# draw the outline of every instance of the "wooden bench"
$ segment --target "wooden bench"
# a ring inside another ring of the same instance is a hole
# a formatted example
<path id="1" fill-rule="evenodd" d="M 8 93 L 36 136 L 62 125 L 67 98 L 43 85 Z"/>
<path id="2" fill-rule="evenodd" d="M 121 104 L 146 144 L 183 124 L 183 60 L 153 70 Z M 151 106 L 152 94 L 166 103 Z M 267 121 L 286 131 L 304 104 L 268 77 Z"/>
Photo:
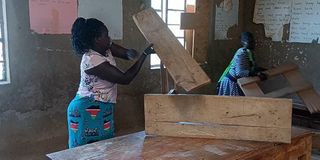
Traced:
<path id="1" fill-rule="evenodd" d="M 86 145 L 53 153 L 47 155 L 48 158 L 54 160 L 106 160 L 126 160 L 155 159 L 160 160 L 165 159 L 186 160 L 199 160 L 197 159 L 207 160 L 211 159 L 218 160 L 247 160 L 245 159 L 255 160 L 310 160 L 311 156 L 312 136 L 311 132 L 293 127 L 291 144 L 263 142 L 249 141 L 225 140 L 197 138 L 182 138 L 159 136 L 149 136 L 145 135 L 145 132 L 140 132 L 93 143 Z"/>

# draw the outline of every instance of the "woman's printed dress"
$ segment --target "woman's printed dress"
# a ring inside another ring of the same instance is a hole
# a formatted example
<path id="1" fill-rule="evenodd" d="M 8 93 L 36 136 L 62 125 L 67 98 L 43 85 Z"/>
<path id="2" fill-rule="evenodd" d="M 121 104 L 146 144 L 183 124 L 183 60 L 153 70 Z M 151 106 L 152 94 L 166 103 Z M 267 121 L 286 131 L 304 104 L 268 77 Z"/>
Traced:
<path id="1" fill-rule="evenodd" d="M 114 117 L 113 119 L 114 104 L 116 103 L 117 89 L 117 85 L 113 83 L 103 80 L 96 76 L 86 74 L 85 71 L 107 61 L 112 65 L 116 65 L 111 53 L 108 49 L 106 56 L 104 56 L 90 49 L 89 52 L 85 53 L 82 58 L 80 69 L 81 69 L 81 78 L 79 88 L 76 96 L 71 102 L 68 107 L 67 114 L 68 121 L 69 143 L 69 148 L 71 148 L 86 144 L 105 139 L 112 138 L 114 135 Z"/>
<path id="2" fill-rule="evenodd" d="M 238 49 L 232 60 L 231 66 L 229 71 L 229 75 L 230 75 L 236 79 L 238 79 L 244 77 L 248 77 L 251 69 L 254 64 L 253 62 L 250 62 L 249 54 L 250 50 L 243 48 L 239 48 L 241 49 Z M 226 76 L 221 80 L 218 95 L 231 96 L 244 96 L 244 94 L 241 89 L 240 87 L 234 79 L 230 78 Z"/>

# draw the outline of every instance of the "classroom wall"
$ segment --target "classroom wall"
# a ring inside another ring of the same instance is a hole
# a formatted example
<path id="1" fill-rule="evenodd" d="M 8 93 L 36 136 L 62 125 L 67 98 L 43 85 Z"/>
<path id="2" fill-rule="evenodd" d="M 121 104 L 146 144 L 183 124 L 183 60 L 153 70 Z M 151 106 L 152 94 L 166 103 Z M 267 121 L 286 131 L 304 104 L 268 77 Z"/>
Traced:
<path id="1" fill-rule="evenodd" d="M 319 52 L 320 46 L 319 44 L 305 43 L 300 43 L 278 42 L 272 42 L 270 38 L 265 38 L 264 33 L 264 28 L 262 24 L 257 25 L 252 22 L 254 9 L 254 1 L 244 1 L 244 6 L 249 8 L 249 12 L 244 12 L 244 26 L 246 30 L 251 31 L 256 36 L 257 42 L 256 53 L 256 58 L 258 63 L 264 66 L 270 67 L 284 63 L 289 62 L 295 63 L 295 64 L 299 65 L 301 72 L 308 81 L 312 83 L 316 90 L 320 93 L 320 85 L 319 81 L 320 77 L 320 72 L 318 72 L 319 65 L 320 61 L 320 56 Z M 288 24 L 284 31 L 284 37 L 288 37 Z"/>
<path id="2" fill-rule="evenodd" d="M 66 109 L 68 104 L 75 94 L 78 86 L 79 78 L 79 68 L 80 58 L 74 55 L 71 46 L 70 39 L 70 35 L 40 35 L 32 32 L 29 28 L 29 21 L 28 0 L 7 0 L 8 23 L 9 33 L 9 51 L 11 78 L 11 84 L 7 85 L 0 85 L 0 160 L 11 159 L 44 159 L 46 153 L 49 153 L 67 148 L 67 142 Z M 143 94 L 148 93 L 160 93 L 159 74 L 159 70 L 149 70 L 149 58 L 142 68 L 142 70 L 131 84 L 127 86 L 118 85 L 118 101 L 115 111 L 116 134 L 120 135 L 137 131 L 143 130 L 144 126 L 143 103 Z M 142 51 L 147 45 L 146 41 L 135 25 L 132 19 L 132 15 L 148 5 L 144 0 L 131 0 L 129 1 L 123 0 L 123 34 L 124 36 L 122 41 L 117 41 L 119 44 Z M 124 61 L 117 60 L 119 68 L 125 70 L 133 64 Z"/>
<path id="3" fill-rule="evenodd" d="M 306 79 L 313 84 L 316 90 L 320 93 L 320 85 L 319 81 L 320 77 L 320 72 L 318 72 L 318 68 L 320 61 L 320 56 L 319 52 L 320 44 L 302 43 L 274 42 L 269 38 L 266 38 L 264 34 L 264 28 L 262 24 L 253 24 L 253 13 L 255 0 L 240 0 L 239 17 L 239 25 L 229 29 L 228 32 L 235 38 L 231 40 L 214 40 L 214 34 L 211 34 L 208 61 L 210 68 L 213 70 L 211 76 L 214 84 L 217 81 L 224 70 L 227 67 L 235 52 L 240 46 L 239 36 L 241 31 L 248 31 L 252 32 L 256 39 L 256 48 L 255 50 L 256 60 L 259 65 L 269 68 L 284 63 L 292 62 L 300 66 L 300 70 Z M 210 29 L 214 31 L 215 4 L 219 4 L 222 0 L 216 0 L 212 7 L 211 25 Z M 288 26 L 285 26 L 284 36 L 288 38 L 288 31 L 287 33 Z"/>

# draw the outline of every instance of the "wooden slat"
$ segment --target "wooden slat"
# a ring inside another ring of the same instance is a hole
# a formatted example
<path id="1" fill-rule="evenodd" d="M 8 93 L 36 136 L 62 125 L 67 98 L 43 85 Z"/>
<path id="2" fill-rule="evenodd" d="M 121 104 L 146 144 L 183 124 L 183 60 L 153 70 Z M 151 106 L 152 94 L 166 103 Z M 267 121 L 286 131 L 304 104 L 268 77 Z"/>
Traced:
<path id="1" fill-rule="evenodd" d="M 187 91 L 191 90 L 210 83 L 210 79 L 198 64 L 184 48 L 173 34 L 155 11 L 151 8 L 144 10 L 133 16 L 134 21 L 144 36 L 149 42 L 154 44 L 154 47 L 158 55 L 167 68 L 168 71 L 174 80 L 176 84 L 182 87 Z"/>
<path id="2" fill-rule="evenodd" d="M 185 36 L 185 46 L 186 50 L 192 55 L 193 58 L 194 52 L 194 30 L 190 30 L 191 29 L 187 30 L 184 30 Z M 195 5 L 187 5 L 186 10 L 187 13 L 195 13 Z M 182 12 L 181 14 L 183 14 Z"/>
<path id="3" fill-rule="evenodd" d="M 309 88 L 311 89 L 305 90 L 297 91 L 297 93 L 302 100 L 303 100 L 306 105 L 311 114 L 312 113 L 320 112 L 320 96 L 315 92 L 313 88 Z M 300 72 L 298 70 L 294 70 L 283 74 L 284 75 L 291 86 L 303 86 L 308 84 L 304 79 Z"/>
<path id="4" fill-rule="evenodd" d="M 267 74 L 268 77 L 272 77 L 281 74 L 286 73 L 295 70 L 299 69 L 297 68 L 299 67 L 295 64 L 283 64 L 285 65 L 281 65 L 275 68 L 273 68 L 263 72 L 263 73 Z M 238 79 L 238 84 L 242 86 L 247 85 L 253 83 L 259 82 L 261 80 L 257 77 L 246 77 Z"/>
<path id="5" fill-rule="evenodd" d="M 275 91 L 273 91 L 263 95 L 263 97 L 267 97 L 276 98 L 285 96 L 293 93 L 298 92 L 312 88 L 312 86 L 308 84 L 301 84 L 303 85 L 292 86 L 292 87 L 290 86 L 279 89 Z"/>
<path id="6" fill-rule="evenodd" d="M 255 83 L 259 82 L 260 81 L 259 77 L 255 76 L 256 77 L 244 77 L 237 80 L 237 84 L 238 83 L 240 87 L 243 86 L 249 85 Z"/>
<path id="7" fill-rule="evenodd" d="M 289 143 L 291 138 L 290 134 L 291 128 L 291 123 L 292 101 L 287 99 L 278 99 L 246 97 L 229 97 L 202 95 L 145 95 L 145 110 L 146 132 L 149 134 L 153 134 L 173 136 L 199 137 L 214 138 L 249 140 Z"/>
<path id="8" fill-rule="evenodd" d="M 305 90 L 298 92 L 299 97 L 300 97 L 305 104 L 308 109 L 310 113 L 320 113 L 320 97 L 318 93 L 312 88 L 311 89 Z"/>
<path id="9" fill-rule="evenodd" d="M 196 0 L 196 13 L 200 15 L 199 19 L 201 19 L 201 23 L 200 21 L 202 27 L 198 28 L 195 29 L 194 40 L 194 58 L 197 62 L 201 64 L 206 62 L 207 61 L 208 61 L 209 41 L 210 34 L 209 30 L 210 24 L 210 7 L 213 6 L 214 1 L 210 0 Z"/>
<path id="10" fill-rule="evenodd" d="M 257 83 L 251 83 L 249 84 L 244 86 L 240 86 L 240 87 L 246 96 L 248 96 L 259 97 L 264 95 L 263 91 L 261 90 Z"/>
<path id="11" fill-rule="evenodd" d="M 284 64 L 279 66 L 275 68 L 270 69 L 264 72 L 266 74 L 269 76 L 273 76 L 277 75 L 291 71 L 296 70 L 298 69 L 298 65 L 291 63 L 289 64 Z"/>
<path id="12" fill-rule="evenodd" d="M 256 83 L 261 80 L 257 77 L 246 77 L 238 79 L 238 83 L 241 88 L 246 96 L 270 97 L 282 97 L 290 94 L 295 93 L 302 99 L 308 109 L 310 113 L 316 113 L 320 112 L 320 97 L 318 93 L 314 90 L 313 86 L 304 79 L 302 75 L 298 70 L 298 66 L 294 64 L 285 64 L 287 65 L 282 65 L 278 67 L 264 72 L 270 77 L 278 75 L 283 75 L 289 83 L 289 86 L 284 87 L 280 89 L 264 94 Z"/>

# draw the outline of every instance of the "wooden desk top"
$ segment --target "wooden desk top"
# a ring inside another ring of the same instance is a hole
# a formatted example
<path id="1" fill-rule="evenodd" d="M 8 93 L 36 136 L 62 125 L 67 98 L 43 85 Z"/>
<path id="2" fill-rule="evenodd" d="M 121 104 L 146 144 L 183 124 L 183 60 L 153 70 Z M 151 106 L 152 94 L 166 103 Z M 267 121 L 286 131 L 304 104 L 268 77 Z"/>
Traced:
<path id="1" fill-rule="evenodd" d="M 189 160 L 200 159 L 213 159 L 217 160 L 236 159 L 244 159 L 256 156 L 278 145 L 291 145 L 289 144 L 280 144 L 263 142 L 245 141 L 213 139 L 193 138 L 178 138 L 174 137 L 146 136 L 144 132 L 135 133 L 98 142 L 49 154 L 47 155 L 50 159 L 57 160 L 103 160 L 107 159 L 122 160 L 158 159 L 185 159 Z M 292 140 L 302 138 L 311 134 L 310 131 L 294 128 L 292 130 Z"/>

